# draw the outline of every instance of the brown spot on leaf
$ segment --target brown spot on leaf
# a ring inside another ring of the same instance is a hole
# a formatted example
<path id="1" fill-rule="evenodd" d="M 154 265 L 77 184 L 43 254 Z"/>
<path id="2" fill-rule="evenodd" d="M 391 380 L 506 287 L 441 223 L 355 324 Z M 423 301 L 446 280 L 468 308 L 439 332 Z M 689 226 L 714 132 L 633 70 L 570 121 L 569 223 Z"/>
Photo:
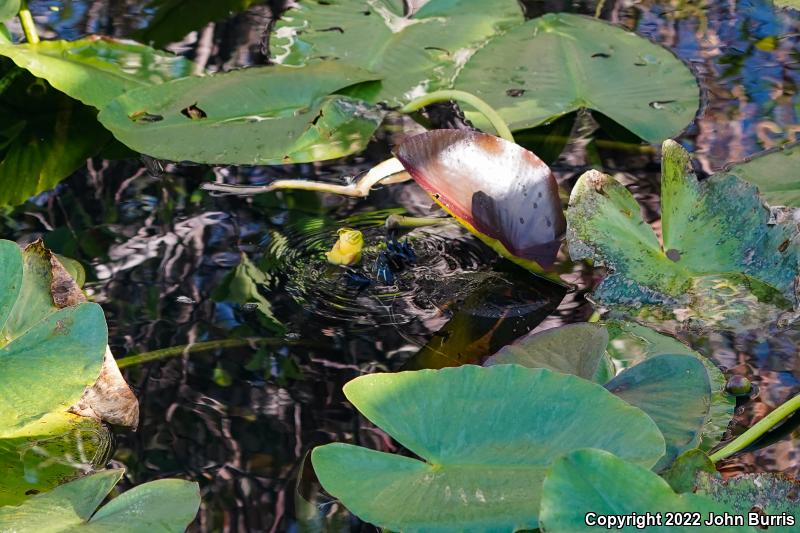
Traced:
<path id="1" fill-rule="evenodd" d="M 196 101 L 195 103 L 181 110 L 181 114 L 192 120 L 197 120 L 206 119 L 207 115 L 202 109 L 198 107 Z"/>
<path id="2" fill-rule="evenodd" d="M 782 253 L 786 251 L 790 243 L 790 242 L 788 239 L 781 243 L 781 244 L 778 249 L 780 253 L 781 252 Z"/>
<path id="3" fill-rule="evenodd" d="M 56 256 L 48 252 L 51 269 L 52 277 L 50 288 L 53 301 L 56 307 L 62 308 L 76 305 L 87 301 L 87 299 L 79 287 L 76 282 L 63 266 Z"/>
<path id="4" fill-rule="evenodd" d="M 135 122 L 150 123 L 158 122 L 164 119 L 162 115 L 152 114 L 143 110 L 139 110 L 141 111 L 136 111 L 128 115 L 129 119 Z"/>
<path id="5" fill-rule="evenodd" d="M 680 260 L 681 256 L 680 252 L 678 250 L 674 249 L 670 249 L 666 251 L 666 255 L 670 260 L 674 262 L 678 262 Z"/>
<path id="6" fill-rule="evenodd" d="M 493 155 L 499 154 L 503 148 L 502 141 L 500 138 L 490 135 L 476 135 L 474 138 L 476 143 L 480 148 Z"/>
<path id="7" fill-rule="evenodd" d="M 513 89 L 510 89 L 506 90 L 506 95 L 510 97 L 518 97 L 523 96 L 526 91 L 525 89 L 511 88 Z"/>

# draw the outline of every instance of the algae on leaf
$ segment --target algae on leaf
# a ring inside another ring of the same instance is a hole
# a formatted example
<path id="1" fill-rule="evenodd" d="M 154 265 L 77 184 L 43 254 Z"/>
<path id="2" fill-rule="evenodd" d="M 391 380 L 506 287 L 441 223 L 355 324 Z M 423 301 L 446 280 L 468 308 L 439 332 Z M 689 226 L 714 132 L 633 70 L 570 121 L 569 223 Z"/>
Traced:
<path id="1" fill-rule="evenodd" d="M 798 226 L 791 223 L 771 223 L 769 209 L 764 204 L 754 186 L 732 175 L 717 175 L 699 183 L 692 170 L 688 153 L 674 141 L 665 141 L 662 164 L 662 212 L 663 246 L 653 230 L 642 218 L 638 204 L 628 190 L 612 178 L 595 171 L 585 173 L 573 189 L 567 214 L 567 237 L 571 258 L 590 260 L 610 271 L 592 296 L 600 305 L 647 320 L 658 321 L 675 319 L 703 326 L 712 325 L 735 329 L 772 322 L 797 305 L 796 280 L 798 273 Z"/>
<path id="2" fill-rule="evenodd" d="M 376 73 L 381 80 L 380 91 L 369 100 L 387 102 L 392 105 L 399 105 L 433 90 L 447 88 L 458 69 L 487 38 L 525 20 L 517 0 L 430 0 L 412 14 L 405 14 L 403 0 L 340 0 L 329 2 L 304 0 L 285 12 L 276 25 L 270 44 L 273 60 L 279 64 L 299 66 L 322 60 L 336 60 L 343 64 L 356 66 Z"/>
<path id="3" fill-rule="evenodd" d="M 323 487 L 363 520 L 394 531 L 513 530 L 537 527 L 541 484 L 552 462 L 565 453 L 588 446 L 604 449 L 650 469 L 664 453 L 664 439 L 652 420 L 640 410 L 625 403 L 597 385 L 577 377 L 540 369 L 530 369 L 515 365 L 498 365 L 486 368 L 468 365 L 448 369 L 368 375 L 353 380 L 343 388 L 348 400 L 368 418 L 422 460 L 337 443 L 318 447 L 312 452 L 312 462 Z"/>
<path id="4" fill-rule="evenodd" d="M 175 479 L 165 479 L 149 482 L 129 490 L 114 498 L 101 508 L 97 509 L 123 475 L 123 470 L 105 470 L 58 487 L 49 492 L 35 496 L 18 506 L 0 507 L 0 531 L 13 531 L 17 533 L 74 533 L 81 532 L 148 533 L 154 531 L 169 533 L 182 533 L 196 515 L 200 502 L 198 483 Z"/>
<path id="5" fill-rule="evenodd" d="M 325 160 L 344 156 L 364 149 L 381 122 L 384 112 L 359 100 L 336 93 L 365 82 L 375 80 L 375 75 L 361 69 L 329 62 L 298 68 L 278 66 L 254 67 L 203 77 L 191 77 L 130 91 L 111 102 L 100 112 L 99 119 L 119 140 L 131 148 L 156 158 L 212 164 L 283 164 Z"/>
<path id="6" fill-rule="evenodd" d="M 594 18 L 564 13 L 553 13 L 531 20 L 493 38 L 467 61 L 455 80 L 455 88 L 475 94 L 496 109 L 514 131 L 535 127 L 582 108 L 598 111 L 647 141 L 655 144 L 679 133 L 692 122 L 700 104 L 698 83 L 689 68 L 669 50 L 629 31 Z M 481 123 L 481 116 L 468 112 L 467 117 Z"/>

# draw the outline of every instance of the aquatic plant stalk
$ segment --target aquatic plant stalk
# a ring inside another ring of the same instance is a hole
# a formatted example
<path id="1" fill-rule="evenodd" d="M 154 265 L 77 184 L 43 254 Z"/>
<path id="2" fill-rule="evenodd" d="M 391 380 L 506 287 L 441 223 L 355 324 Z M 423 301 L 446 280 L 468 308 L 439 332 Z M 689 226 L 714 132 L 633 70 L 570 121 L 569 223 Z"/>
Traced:
<path id="1" fill-rule="evenodd" d="M 483 114 L 490 122 L 494 128 L 498 136 L 511 142 L 515 142 L 513 136 L 508 126 L 501 116 L 485 101 L 474 95 L 463 91 L 455 90 L 442 90 L 432 92 L 415 99 L 399 109 L 400 113 L 408 114 L 419 110 L 431 104 L 450 101 L 462 102 L 471 106 Z"/>
<path id="2" fill-rule="evenodd" d="M 249 338 L 245 339 L 226 339 L 201 342 L 161 349 L 117 359 L 117 364 L 121 369 L 145 363 L 177 356 L 185 354 L 219 349 L 249 346 L 282 346 L 303 344 L 308 346 L 307 342 L 289 340 L 277 338 Z"/>
<path id="3" fill-rule="evenodd" d="M 28 8 L 26 0 L 21 0 L 20 5 L 19 17 L 24 34 L 28 43 L 33 44 L 40 42 L 40 40 L 31 13 Z"/>
<path id="4" fill-rule="evenodd" d="M 388 184 L 401 183 L 412 179 L 397 159 L 391 158 L 380 163 L 368 171 L 362 178 L 350 184 L 342 185 L 311 180 L 277 180 L 265 186 L 246 186 L 215 183 L 205 183 L 201 186 L 205 190 L 241 195 L 251 195 L 280 190 L 305 190 L 329 193 L 355 197 L 367 197 L 373 187 L 379 183 Z"/>
<path id="5" fill-rule="evenodd" d="M 728 457 L 744 449 L 766 433 L 780 422 L 800 408 L 800 394 L 792 398 L 777 408 L 734 440 L 710 456 L 710 460 L 715 463 Z"/>

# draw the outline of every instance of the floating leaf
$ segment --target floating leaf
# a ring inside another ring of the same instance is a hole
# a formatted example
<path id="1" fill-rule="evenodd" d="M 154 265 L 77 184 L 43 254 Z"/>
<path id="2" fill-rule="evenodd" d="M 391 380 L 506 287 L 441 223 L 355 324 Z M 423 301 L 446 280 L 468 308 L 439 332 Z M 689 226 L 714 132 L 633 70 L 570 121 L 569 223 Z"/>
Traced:
<path id="1" fill-rule="evenodd" d="M 165 52 L 158 51 L 138 43 L 94 36 L 72 41 L 44 41 L 34 44 L 0 45 L 0 54 L 10 58 L 20 67 L 28 70 L 35 76 L 46 79 L 53 87 L 86 104 L 100 108 L 124 92 L 139 87 L 146 87 L 192 74 L 193 64 L 184 58 Z"/>
<path id="2" fill-rule="evenodd" d="M 793 145 L 755 155 L 746 161 L 731 166 L 720 174 L 730 174 L 757 186 L 759 191 L 770 205 L 779 206 L 800 207 L 800 180 L 797 176 L 796 170 L 800 164 L 800 144 Z"/>
<path id="3" fill-rule="evenodd" d="M 60 181 L 85 164 L 87 158 L 98 152 L 111 136 L 96 120 L 96 112 L 50 87 L 44 80 L 34 78 L 28 73 L 0 59 L 0 115 L 4 116 L 0 127 L 0 205 L 17 205 L 23 203 L 31 197 L 56 186 Z"/>
<path id="4" fill-rule="evenodd" d="M 621 517 L 635 513 L 643 518 L 646 513 L 663 515 L 661 527 L 648 523 L 647 532 L 690 533 L 698 530 L 722 533 L 755 533 L 754 529 L 744 526 L 704 526 L 705 522 L 711 512 L 720 517 L 725 513 L 731 513 L 731 509 L 704 497 L 693 494 L 676 494 L 664 480 L 649 470 L 639 465 L 632 464 L 603 450 L 588 449 L 576 451 L 556 461 L 545 480 L 541 506 L 541 522 L 546 525 L 547 533 L 571 533 L 585 530 L 593 524 L 585 521 L 605 514 Z M 680 518 L 696 519 L 692 513 L 697 513 L 702 527 L 683 523 L 666 524 L 666 514 L 681 514 Z M 630 524 L 626 530 L 636 530 L 635 524 Z"/>
<path id="5" fill-rule="evenodd" d="M 708 375 L 703 365 L 697 358 L 684 355 L 669 355 L 665 354 L 650 358 L 624 371 L 605 385 L 608 390 L 629 403 L 643 410 L 656 422 L 666 441 L 666 453 L 655 467 L 657 471 L 667 467 L 682 453 L 697 446 L 700 442 L 712 406 L 711 397 L 712 390 Z"/>
<path id="6" fill-rule="evenodd" d="M 612 178 L 595 171 L 585 173 L 573 189 L 567 214 L 569 250 L 573 259 L 588 259 L 611 270 L 592 296 L 602 305 L 649 320 L 690 319 L 702 324 L 716 324 L 732 328 L 772 321 L 795 303 L 795 279 L 798 269 L 797 226 L 792 224 L 769 224 L 770 211 L 761 203 L 755 187 L 731 175 L 717 175 L 701 183 L 693 175 L 687 152 L 675 142 L 665 141 L 662 164 L 662 211 L 663 247 L 650 226 L 643 221 L 638 205 L 626 188 Z"/>
<path id="7" fill-rule="evenodd" d="M 348 400 L 367 417 L 423 461 L 344 444 L 331 444 L 316 448 L 312 454 L 313 466 L 324 488 L 365 521 L 396 531 L 494 530 L 503 531 L 536 527 L 542 480 L 554 459 L 578 448 L 595 447 L 608 450 L 649 469 L 664 452 L 664 439 L 650 418 L 593 383 L 574 376 L 513 365 L 501 365 L 485 368 L 469 365 L 454 368 L 362 376 L 343 387 Z"/>
<path id="8" fill-rule="evenodd" d="M 800 11 L 800 0 L 775 0 L 775 5 L 779 7 L 786 8 L 792 8 Z"/>
<path id="9" fill-rule="evenodd" d="M 192 31 L 202 29 L 209 23 L 223 20 L 229 18 L 232 14 L 246 10 L 253 5 L 264 3 L 264 0 L 215 0 L 211 3 L 207 0 L 152 0 L 147 7 L 156 10 L 146 27 L 135 35 L 142 41 L 151 43 L 156 47 L 162 47 L 169 43 L 177 41 Z"/>
<path id="10" fill-rule="evenodd" d="M 250 68 L 204 77 L 191 77 L 125 93 L 101 111 L 99 119 L 121 141 L 131 148 L 157 158 L 215 164 L 278 164 L 316 161 L 341 157 L 363 149 L 382 120 L 383 112 L 349 97 L 328 95 L 359 83 L 374 80 L 374 76 L 362 70 L 333 63 L 317 63 L 304 69 L 276 66 Z M 190 106 L 202 112 L 204 118 L 194 119 L 185 112 Z"/>
<path id="11" fill-rule="evenodd" d="M 572 14 L 556 13 L 531 20 L 494 38 L 470 58 L 456 79 L 455 88 L 475 94 L 495 108 L 513 130 L 532 128 L 582 108 L 588 108 L 604 114 L 643 139 L 655 143 L 678 134 L 693 120 L 699 106 L 699 87 L 691 71 L 669 50 L 631 32 L 596 19 Z M 478 118 L 471 112 L 468 118 Z"/>
<path id="12" fill-rule="evenodd" d="M 605 353 L 609 338 L 606 328 L 595 324 L 577 323 L 530 334 L 503 348 L 485 361 L 484 366 L 499 364 L 517 364 L 531 368 L 545 368 L 559 372 L 571 374 L 602 384 L 614 376 L 614 366 Z"/>
<path id="13" fill-rule="evenodd" d="M 716 467 L 707 454 L 698 449 L 690 449 L 679 456 L 667 470 L 660 474 L 667 481 L 674 491 L 679 493 L 688 492 L 693 492 L 695 488 L 695 480 L 699 472 L 703 472 L 716 473 Z"/>
<path id="14" fill-rule="evenodd" d="M 558 192 L 558 185 L 549 169 L 536 155 L 513 143 L 491 135 L 464 130 L 435 130 L 412 137 L 401 144 L 396 153 L 398 158 L 418 184 L 422 187 L 449 213 L 470 231 L 503 256 L 531 270 L 539 272 L 552 266 L 563 238 L 565 221 Z"/>
<path id="15" fill-rule="evenodd" d="M 697 477 L 697 493 L 702 494 L 732 509 L 736 514 L 751 517 L 749 513 L 754 513 L 753 519 L 766 520 L 762 515 L 787 516 L 795 518 L 792 524 L 776 524 L 760 523 L 752 525 L 766 526 L 771 533 L 776 532 L 795 533 L 798 528 L 797 520 L 800 520 L 800 484 L 797 480 L 778 474 L 745 474 L 723 480 L 716 474 L 700 473 Z"/>
<path id="16" fill-rule="evenodd" d="M 0 439 L 0 490 L 0 506 L 19 504 L 31 495 L 49 490 L 69 480 L 84 474 L 87 469 L 104 467 L 110 447 L 110 433 L 99 420 L 64 412 L 48 414 L 14 434 Z"/>
<path id="17" fill-rule="evenodd" d="M 316 61 L 334 59 L 375 72 L 382 80 L 380 91 L 372 100 L 398 105 L 431 91 L 447 87 L 457 70 L 488 37 L 524 20 L 519 4 L 514 0 L 430 0 L 408 17 L 403 12 L 404 2 L 396 0 L 339 0 L 334 2 L 305 1 L 285 12 L 270 39 L 273 61 L 287 65 L 302 65 Z"/>
<path id="18" fill-rule="evenodd" d="M 30 245 L 22 253 L 14 242 L 0 240 L 0 391 L 0 438 L 11 435 L 49 413 L 64 412 L 80 400 L 86 388 L 93 384 L 100 373 L 107 342 L 107 330 L 102 309 L 96 304 L 86 303 L 60 309 L 54 305 L 50 285 L 53 279 L 49 253 L 39 244 Z"/>
<path id="19" fill-rule="evenodd" d="M 112 531 L 116 533 L 144 533 L 154 531 L 172 532 L 176 533 L 183 532 L 196 515 L 200 502 L 199 488 L 196 483 L 174 479 L 164 479 L 143 484 L 121 494 L 99 509 L 96 508 L 107 496 L 122 476 L 123 470 L 106 470 L 57 487 L 49 492 L 35 496 L 18 507 L 0 507 L 0 530 L 21 533 L 64 533 L 82 531 Z"/>
<path id="20" fill-rule="evenodd" d="M 20 7 L 20 0 L 0 0 L 0 22 L 2 22 L 12 18 L 18 14 Z"/>

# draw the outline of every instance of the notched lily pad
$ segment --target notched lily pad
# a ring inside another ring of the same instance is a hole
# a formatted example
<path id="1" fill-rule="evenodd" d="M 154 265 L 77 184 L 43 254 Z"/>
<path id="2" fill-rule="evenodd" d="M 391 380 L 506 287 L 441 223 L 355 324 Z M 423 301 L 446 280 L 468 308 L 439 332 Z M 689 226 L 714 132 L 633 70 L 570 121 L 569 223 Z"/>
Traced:
<path id="1" fill-rule="evenodd" d="M 625 403 L 590 381 L 542 369 L 530 369 L 515 365 L 498 365 L 486 368 L 468 365 L 455 368 L 363 376 L 352 381 L 343 388 L 348 400 L 368 418 L 422 460 L 379 452 L 346 444 L 331 444 L 315 448 L 311 460 L 323 487 L 363 520 L 394 531 L 515 530 L 537 527 L 541 483 L 551 463 L 564 453 L 587 447 L 604 449 L 650 469 L 664 452 L 664 440 L 654 422 L 640 410 Z"/>
<path id="2" fill-rule="evenodd" d="M 731 174 L 757 186 L 759 191 L 770 205 L 796 208 L 800 207 L 800 179 L 798 179 L 796 170 L 800 165 L 800 143 L 793 144 L 758 154 L 745 161 L 731 165 L 719 174 Z"/>
<path id="3" fill-rule="evenodd" d="M 375 79 L 375 75 L 360 69 L 332 63 L 318 63 L 302 68 L 274 66 L 249 68 L 203 77 L 189 77 L 152 87 L 146 87 L 127 92 L 110 103 L 99 113 L 99 119 L 118 139 L 131 148 L 156 158 L 212 164 L 287 164 L 339 158 L 364 149 L 383 118 L 384 112 L 357 99 L 333 93 Z"/>
<path id="4" fill-rule="evenodd" d="M 701 183 L 692 172 L 688 153 L 674 141 L 665 141 L 662 162 L 662 212 L 663 246 L 651 227 L 644 222 L 637 203 L 627 189 L 609 176 L 593 171 L 584 174 L 573 189 L 567 214 L 569 251 L 573 259 L 587 259 L 611 271 L 592 295 L 598 303 L 615 311 L 655 322 L 673 320 L 696 326 L 716 326 L 737 329 L 773 322 L 797 304 L 796 279 L 798 271 L 798 226 L 792 223 L 774 223 L 755 187 L 732 175 L 716 175 Z"/>
<path id="5" fill-rule="evenodd" d="M 415 180 L 422 187 L 447 211 L 471 232 L 502 255 L 528 269 L 540 272 L 552 266 L 560 246 L 566 226 L 558 191 L 558 186 L 548 166 L 534 154 L 516 144 L 491 135 L 465 130 L 435 130 L 412 137 L 401 144 L 396 153 L 397 157 Z"/>

